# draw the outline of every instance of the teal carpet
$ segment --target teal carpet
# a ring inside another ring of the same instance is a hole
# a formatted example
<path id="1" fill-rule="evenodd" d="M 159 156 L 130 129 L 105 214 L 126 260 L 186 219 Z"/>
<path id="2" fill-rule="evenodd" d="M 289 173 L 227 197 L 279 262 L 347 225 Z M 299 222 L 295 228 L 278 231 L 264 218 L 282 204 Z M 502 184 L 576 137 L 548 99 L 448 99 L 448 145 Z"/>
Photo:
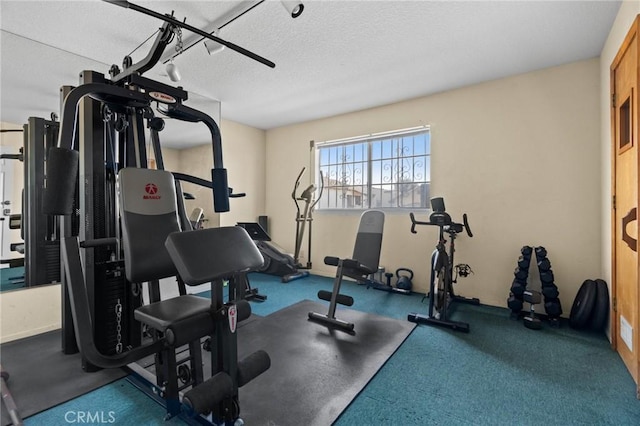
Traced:
<path id="1" fill-rule="evenodd" d="M 24 266 L 17 266 L 19 267 L 5 268 L 0 268 L 0 291 L 5 291 L 17 289 L 25 287 L 24 280 L 25 269 Z"/>
<path id="2" fill-rule="evenodd" d="M 566 326 L 533 331 L 510 319 L 508 310 L 494 307 L 459 305 L 454 312 L 454 318 L 471 323 L 471 333 L 465 334 L 423 325 L 418 326 L 398 350 L 339 418 L 335 425 L 640 425 L 640 402 L 635 397 L 635 384 L 617 354 L 612 351 L 606 336 L 574 331 Z M 68 410 L 115 411 L 115 424 L 148 425 L 163 425 L 163 410 L 126 381 L 122 380 L 28 419 L 25 424 L 64 424 L 61 420 Z M 331 290 L 332 279 L 313 276 L 286 284 L 281 284 L 278 278 L 252 273 L 250 283 L 268 297 L 267 301 L 252 303 L 253 313 L 265 316 L 304 299 L 316 300 L 316 294 L 319 289 Z M 407 296 L 381 292 L 345 281 L 342 292 L 355 297 L 354 309 L 405 320 L 409 312 L 426 312 L 428 302 L 421 303 L 422 295 Z"/>

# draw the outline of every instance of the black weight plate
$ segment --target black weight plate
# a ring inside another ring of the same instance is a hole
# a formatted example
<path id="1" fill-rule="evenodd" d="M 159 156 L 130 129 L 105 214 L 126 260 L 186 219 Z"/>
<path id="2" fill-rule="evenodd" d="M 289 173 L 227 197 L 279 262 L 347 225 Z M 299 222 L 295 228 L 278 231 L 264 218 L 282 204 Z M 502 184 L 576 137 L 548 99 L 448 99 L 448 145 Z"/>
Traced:
<path id="1" fill-rule="evenodd" d="M 592 313 L 596 301 L 597 287 L 595 281 L 588 279 L 583 282 L 583 283 L 578 291 L 573 303 L 570 314 L 569 323 L 572 328 L 579 329 L 583 328 L 587 325 Z"/>
<path id="2" fill-rule="evenodd" d="M 602 331 L 605 327 L 609 311 L 609 295 L 607 283 L 600 279 L 595 279 L 596 287 L 596 299 L 590 321 L 590 328 L 595 331 Z"/>

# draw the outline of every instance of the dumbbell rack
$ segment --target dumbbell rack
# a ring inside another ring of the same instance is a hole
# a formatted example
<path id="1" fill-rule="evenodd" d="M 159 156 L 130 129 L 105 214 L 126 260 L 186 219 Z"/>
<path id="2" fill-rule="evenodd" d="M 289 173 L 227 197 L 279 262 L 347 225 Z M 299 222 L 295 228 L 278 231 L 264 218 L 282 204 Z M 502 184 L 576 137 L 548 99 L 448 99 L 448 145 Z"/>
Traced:
<path id="1" fill-rule="evenodd" d="M 524 300 L 524 294 L 527 287 L 527 281 L 532 254 L 535 252 L 536 260 L 540 276 L 544 298 L 544 305 L 546 314 L 551 326 L 559 326 L 560 315 L 562 315 L 562 309 L 559 297 L 559 292 L 555 282 L 555 278 L 551 268 L 551 264 L 547 256 L 547 251 L 544 247 L 540 246 L 533 248 L 530 246 L 524 246 L 521 250 L 521 255 L 518 259 L 516 268 L 514 272 L 514 279 L 512 283 L 507 304 L 511 311 L 512 318 L 521 318 Z"/>

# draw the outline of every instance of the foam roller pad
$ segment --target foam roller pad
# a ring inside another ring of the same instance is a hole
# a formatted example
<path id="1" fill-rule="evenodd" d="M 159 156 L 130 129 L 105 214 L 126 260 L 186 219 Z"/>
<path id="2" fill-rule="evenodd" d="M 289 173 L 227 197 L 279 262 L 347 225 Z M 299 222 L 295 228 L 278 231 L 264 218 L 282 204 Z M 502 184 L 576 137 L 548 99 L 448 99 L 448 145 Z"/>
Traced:
<path id="1" fill-rule="evenodd" d="M 336 299 L 336 303 L 347 306 L 352 306 L 355 300 L 350 296 L 341 294 L 337 294 Z M 332 292 L 324 290 L 319 290 L 317 295 L 319 299 L 327 301 L 331 301 L 332 296 Z"/>
<path id="2" fill-rule="evenodd" d="M 241 300 L 237 302 L 236 301 L 237 317 L 238 322 L 244 321 L 250 317 L 252 312 L 251 306 L 248 301 L 244 300 Z"/>
<path id="3" fill-rule="evenodd" d="M 52 147 L 49 151 L 47 161 L 47 168 L 46 185 L 43 196 L 43 213 L 51 215 L 72 215 L 78 169 L 79 154 L 77 151 L 64 148 Z"/>
<path id="4" fill-rule="evenodd" d="M 211 411 L 223 400 L 233 395 L 233 383 L 231 378 L 227 373 L 219 372 L 211 378 L 192 389 L 185 394 L 183 398 L 183 403 L 191 413 L 202 414 Z"/>
<path id="5" fill-rule="evenodd" d="M 268 353 L 263 350 L 259 350 L 244 358 L 238 362 L 237 377 L 238 387 L 241 387 L 248 383 L 255 378 L 270 368 L 271 364 L 271 361 Z"/>

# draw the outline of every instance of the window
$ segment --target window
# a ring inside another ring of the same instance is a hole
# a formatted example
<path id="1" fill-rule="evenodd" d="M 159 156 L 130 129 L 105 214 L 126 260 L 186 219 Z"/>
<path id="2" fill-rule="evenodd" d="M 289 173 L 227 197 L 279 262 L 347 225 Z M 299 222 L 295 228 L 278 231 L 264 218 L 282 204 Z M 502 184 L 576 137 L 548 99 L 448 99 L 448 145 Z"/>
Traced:
<path id="1" fill-rule="evenodd" d="M 354 138 L 323 142 L 317 145 L 317 154 L 318 170 L 322 172 L 324 182 L 324 193 L 316 207 L 320 209 L 416 208 L 428 208 L 430 196 L 429 192 L 430 180 L 430 134 L 428 126 Z"/>

